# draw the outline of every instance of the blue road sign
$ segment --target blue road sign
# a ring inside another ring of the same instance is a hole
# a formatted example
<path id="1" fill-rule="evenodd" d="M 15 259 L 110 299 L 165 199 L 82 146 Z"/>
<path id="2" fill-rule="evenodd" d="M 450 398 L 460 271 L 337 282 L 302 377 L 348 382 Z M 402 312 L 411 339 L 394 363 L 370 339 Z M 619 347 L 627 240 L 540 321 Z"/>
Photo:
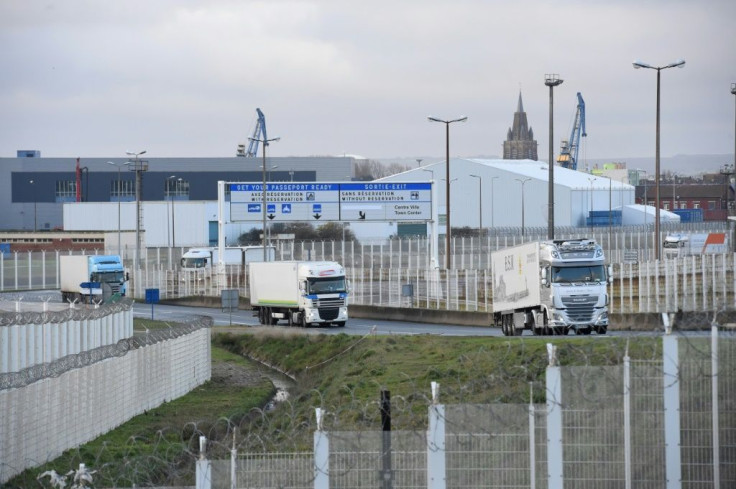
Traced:
<path id="1" fill-rule="evenodd" d="M 248 208 L 247 209 L 249 213 L 261 212 L 261 204 L 248 204 Z"/>
<path id="2" fill-rule="evenodd" d="M 291 210 L 292 210 L 291 204 L 287 204 L 285 203 L 281 205 L 281 212 L 284 214 L 291 214 Z"/>

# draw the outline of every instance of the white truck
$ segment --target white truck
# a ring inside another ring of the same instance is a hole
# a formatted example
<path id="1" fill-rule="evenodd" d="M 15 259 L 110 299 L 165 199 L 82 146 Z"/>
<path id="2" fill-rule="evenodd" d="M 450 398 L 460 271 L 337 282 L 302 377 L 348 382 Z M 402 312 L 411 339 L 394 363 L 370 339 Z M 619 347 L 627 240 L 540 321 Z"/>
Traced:
<path id="1" fill-rule="evenodd" d="M 203 248 L 191 248 L 183 254 L 180 263 L 182 270 L 186 271 L 203 270 L 211 270 L 216 267 L 219 260 L 219 247 L 205 247 Z M 242 247 L 228 247 L 224 248 L 223 261 L 226 266 L 231 266 L 238 265 L 242 267 L 253 261 L 263 261 L 263 246 L 244 246 Z M 275 247 L 271 246 L 267 246 L 267 256 L 268 260 L 274 260 L 275 254 Z"/>
<path id="2" fill-rule="evenodd" d="M 61 292 L 63 301 L 86 300 L 105 300 L 114 294 L 126 295 L 127 289 L 127 278 L 121 258 L 117 255 L 59 255 L 59 275 Z"/>
<path id="3" fill-rule="evenodd" d="M 594 331 L 599 334 L 606 334 L 608 326 L 608 302 L 607 285 L 612 279 L 611 267 L 605 267 L 603 249 L 592 239 L 571 239 L 529 243 L 496 251 L 491 254 L 493 274 L 493 316 L 495 325 L 500 326 L 505 336 L 520 335 L 526 328 L 536 335 L 555 334 L 566 334 L 572 329 L 578 334 L 589 334 Z"/>
<path id="4" fill-rule="evenodd" d="M 274 261 L 272 262 L 251 262 L 248 266 L 250 289 L 250 303 L 255 316 L 259 318 L 260 325 L 276 325 L 280 319 L 286 321 L 289 326 L 334 325 L 344 327 L 348 317 L 348 302 L 349 284 L 345 276 L 345 270 L 339 263 L 328 261 Z"/>
<path id="5" fill-rule="evenodd" d="M 666 258 L 674 258 L 693 255 L 710 254 L 721 254 L 729 252 L 729 247 L 728 238 L 726 233 L 695 233 L 689 234 L 681 233 L 666 235 L 663 245 L 663 256 Z"/>

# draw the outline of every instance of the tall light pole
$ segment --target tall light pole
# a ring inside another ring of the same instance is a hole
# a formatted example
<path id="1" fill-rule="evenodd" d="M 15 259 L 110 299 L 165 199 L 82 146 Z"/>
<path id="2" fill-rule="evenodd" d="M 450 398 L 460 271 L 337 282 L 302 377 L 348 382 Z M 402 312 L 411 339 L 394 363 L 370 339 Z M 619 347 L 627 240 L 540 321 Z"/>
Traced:
<path id="1" fill-rule="evenodd" d="M 495 206 L 494 189 L 493 191 L 494 183 L 493 185 L 494 180 L 499 178 L 498 176 L 495 176 L 491 177 L 491 229 L 495 228 L 494 227 L 494 222 Z"/>
<path id="2" fill-rule="evenodd" d="M 430 121 L 444 123 L 446 126 L 446 206 L 446 269 L 452 269 L 451 250 L 451 231 L 450 186 L 450 170 L 449 149 L 450 145 L 449 130 L 450 123 L 460 122 L 464 122 L 468 119 L 466 116 L 451 120 L 444 120 L 431 116 L 427 118 Z"/>
<path id="3" fill-rule="evenodd" d="M 134 152 L 126 151 L 126 155 L 134 157 L 134 170 L 136 174 L 135 197 L 136 195 L 136 244 L 134 262 L 134 267 L 136 270 L 140 268 L 140 235 L 141 213 L 141 198 L 142 174 L 147 168 L 143 168 L 143 162 L 139 160 L 140 156 L 146 153 L 146 149 L 140 152 Z"/>
<path id="4" fill-rule="evenodd" d="M 266 148 L 270 142 L 275 142 L 280 140 L 280 137 L 269 139 L 265 138 L 265 130 L 264 133 L 264 137 L 260 139 L 249 137 L 249 140 L 260 142 L 262 145 L 262 156 L 263 160 L 262 165 L 262 236 L 263 258 L 264 262 L 268 261 L 267 249 L 266 222 L 266 208 L 267 204 L 266 183 Z"/>
<path id="5" fill-rule="evenodd" d="M 590 182 L 590 207 L 589 212 L 593 210 L 593 183 L 595 180 L 595 178 L 588 177 L 588 181 Z"/>
<path id="6" fill-rule="evenodd" d="M 168 198 L 171 202 L 171 241 L 170 246 L 175 249 L 175 199 L 179 189 L 179 185 L 183 178 L 177 178 L 176 175 L 172 175 L 166 179 L 166 187 Z M 170 181 L 174 179 L 174 190 L 172 193 L 170 186 Z M 169 221 L 167 218 L 167 223 Z"/>
<path id="7" fill-rule="evenodd" d="M 554 138 L 553 133 L 553 88 L 563 83 L 558 74 L 545 74 L 545 85 L 549 87 L 549 155 L 548 164 L 549 168 L 548 185 L 548 239 L 553 241 L 554 237 L 554 175 L 553 142 Z"/>
<path id="8" fill-rule="evenodd" d="M 34 232 L 38 231 L 37 230 L 37 199 L 38 201 L 34 180 L 30 180 L 29 183 L 31 184 L 32 188 L 32 192 L 34 196 Z"/>
<path id="9" fill-rule="evenodd" d="M 525 178 L 521 179 L 516 177 L 516 181 L 520 182 L 521 186 L 521 200 L 522 204 L 521 209 L 521 234 L 523 238 L 525 234 L 525 215 L 524 206 L 525 202 L 524 195 L 524 189 L 525 183 L 532 178 Z"/>
<path id="10" fill-rule="evenodd" d="M 682 68 L 685 64 L 685 60 L 678 60 L 674 62 L 663 66 L 656 67 L 640 61 L 634 61 L 632 66 L 636 69 L 643 68 L 656 70 L 657 74 L 656 83 L 656 132 L 655 155 L 655 233 L 654 239 L 655 253 L 655 261 L 660 259 L 660 169 L 660 84 L 661 70 L 669 68 L 679 67 Z"/>
<path id="11" fill-rule="evenodd" d="M 121 239 L 121 168 L 124 163 L 117 163 L 110 161 L 106 163 L 115 166 L 118 168 L 118 176 L 116 188 L 117 193 L 118 213 L 118 220 L 117 241 L 118 253 L 122 260 Z"/>
<path id="12" fill-rule="evenodd" d="M 479 243 L 483 242 L 482 241 L 482 236 L 483 232 L 482 231 L 483 227 L 482 214 L 482 177 L 474 174 L 470 174 L 469 176 L 473 177 L 478 179 L 479 188 L 478 193 L 479 191 Z"/>

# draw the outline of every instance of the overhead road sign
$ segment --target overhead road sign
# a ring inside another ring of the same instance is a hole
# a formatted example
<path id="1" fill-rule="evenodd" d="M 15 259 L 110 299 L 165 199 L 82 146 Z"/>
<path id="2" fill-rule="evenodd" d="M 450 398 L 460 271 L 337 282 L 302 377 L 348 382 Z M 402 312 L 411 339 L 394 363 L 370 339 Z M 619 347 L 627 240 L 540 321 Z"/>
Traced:
<path id="1" fill-rule="evenodd" d="M 271 221 L 428 221 L 432 220 L 431 183 L 427 182 L 358 183 L 284 182 L 284 183 L 266 183 L 266 218 Z M 263 191 L 263 184 L 245 183 L 229 183 L 230 193 L 231 221 L 257 221 L 262 219 Z"/>

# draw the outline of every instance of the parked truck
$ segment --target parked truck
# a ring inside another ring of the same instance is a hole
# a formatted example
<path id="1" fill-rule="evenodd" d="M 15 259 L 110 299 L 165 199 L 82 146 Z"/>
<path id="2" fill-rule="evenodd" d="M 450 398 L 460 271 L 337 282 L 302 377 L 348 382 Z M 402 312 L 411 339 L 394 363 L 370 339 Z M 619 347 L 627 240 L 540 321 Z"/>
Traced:
<path id="1" fill-rule="evenodd" d="M 327 261 L 274 261 L 270 262 L 251 262 L 248 267 L 250 286 L 250 303 L 255 316 L 259 318 L 260 324 L 275 325 L 282 319 L 290 326 L 333 325 L 344 327 L 348 317 L 348 300 L 349 286 L 344 269 L 339 263 Z"/>
<path id="2" fill-rule="evenodd" d="M 592 239 L 571 239 L 529 243 L 496 251 L 491 254 L 493 273 L 493 316 L 495 325 L 500 326 L 504 335 L 521 335 L 524 329 L 531 330 L 535 335 L 556 334 L 566 334 L 572 329 L 578 334 L 590 334 L 593 330 L 599 334 L 606 334 L 608 326 L 608 302 L 607 285 L 612 279 L 611 267 L 605 267 L 603 249 Z"/>
<path id="3" fill-rule="evenodd" d="M 726 233 L 695 233 L 691 234 L 681 233 L 666 235 L 663 245 L 663 256 L 666 258 L 673 258 L 693 255 L 714 254 L 721 254 L 729 252 L 729 247 L 728 238 Z"/>
<path id="4" fill-rule="evenodd" d="M 114 294 L 125 296 L 127 292 L 127 276 L 120 255 L 62 255 L 59 258 L 59 274 L 62 298 L 63 302 L 78 300 L 86 302 L 94 300 L 105 300 Z"/>
<path id="5" fill-rule="evenodd" d="M 190 249 L 183 254 L 180 262 L 182 270 L 186 271 L 201 270 L 210 270 L 218 264 L 219 260 L 219 247 L 205 247 L 203 248 L 194 248 Z M 263 261 L 263 246 L 244 246 L 242 247 L 228 247 L 224 248 L 223 261 L 226 266 L 238 265 L 242 267 L 253 261 Z M 267 257 L 271 262 L 275 257 L 275 247 L 271 246 L 267 246 Z"/>

